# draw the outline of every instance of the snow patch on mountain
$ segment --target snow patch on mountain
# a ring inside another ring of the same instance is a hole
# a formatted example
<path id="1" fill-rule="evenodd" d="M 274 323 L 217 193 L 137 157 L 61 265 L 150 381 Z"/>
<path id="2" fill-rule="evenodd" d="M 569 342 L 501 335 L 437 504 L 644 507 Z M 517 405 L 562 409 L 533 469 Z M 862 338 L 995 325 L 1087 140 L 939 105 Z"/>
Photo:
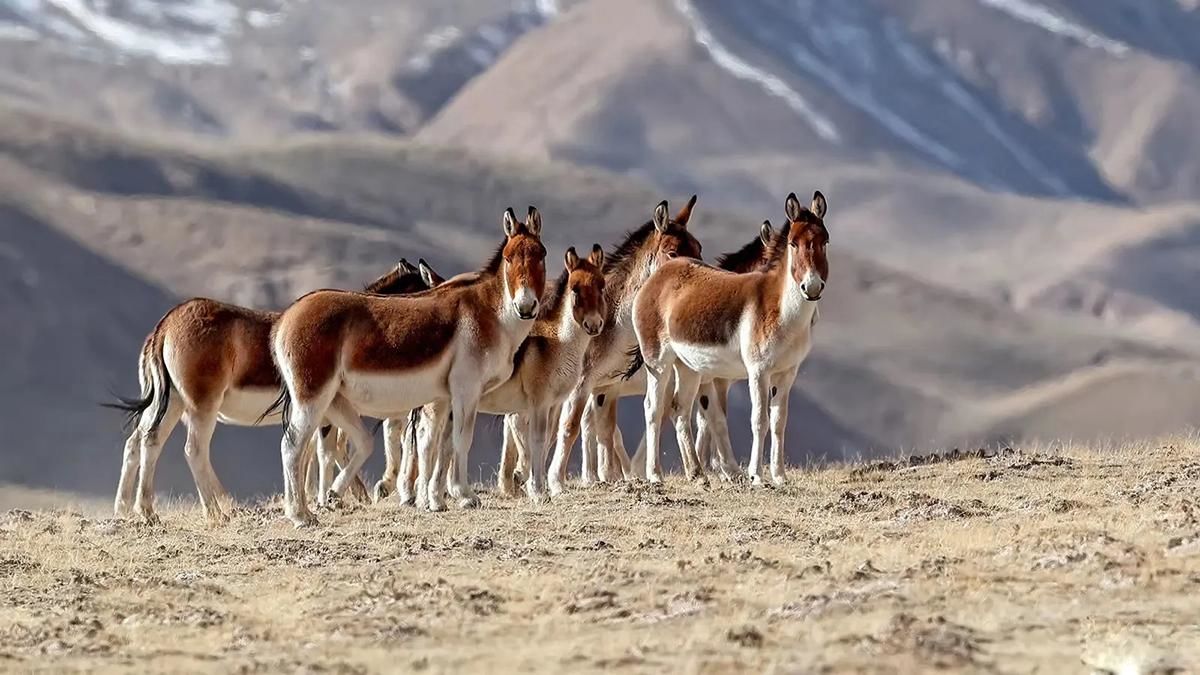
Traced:
<path id="1" fill-rule="evenodd" d="M 1016 20 L 1029 24 L 1092 48 L 1101 50 L 1119 57 L 1129 51 L 1129 46 L 1119 41 L 1098 34 L 1068 19 L 1046 7 L 1027 0 L 978 0 L 984 5 L 1004 13 Z"/>
<path id="2" fill-rule="evenodd" d="M 819 137 L 830 142 L 838 142 L 841 136 L 833 122 L 821 114 L 798 92 L 777 76 L 746 61 L 722 44 L 703 21 L 696 10 L 688 0 L 675 0 L 675 7 L 690 25 L 696 42 L 709 54 L 715 64 L 737 78 L 756 83 L 771 95 L 777 97 L 800 115 Z"/>

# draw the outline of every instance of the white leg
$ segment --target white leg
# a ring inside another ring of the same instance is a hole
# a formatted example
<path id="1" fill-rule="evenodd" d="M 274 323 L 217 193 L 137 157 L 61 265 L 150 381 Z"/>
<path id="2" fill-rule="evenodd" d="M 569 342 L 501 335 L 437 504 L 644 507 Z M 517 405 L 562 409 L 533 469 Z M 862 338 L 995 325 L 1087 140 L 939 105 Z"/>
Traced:
<path id="1" fill-rule="evenodd" d="M 772 440 L 770 462 L 771 478 L 774 485 L 781 486 L 786 483 L 785 469 L 786 459 L 784 448 L 790 393 L 797 374 L 798 369 L 793 369 L 784 373 L 776 374 L 773 379 L 771 388 L 770 421 Z"/>
<path id="2" fill-rule="evenodd" d="M 548 473 L 548 484 L 550 493 L 553 497 L 562 493 L 565 486 L 569 456 L 578 433 L 591 384 L 585 382 L 575 389 L 563 404 L 559 418 L 554 455 Z"/>
<path id="3" fill-rule="evenodd" d="M 586 403 L 581 421 L 581 464 L 580 487 L 589 487 L 596 482 L 596 473 L 598 454 L 606 448 L 607 444 L 601 446 L 598 432 L 603 426 L 599 418 L 600 412 L 596 403 L 596 395 L 594 391 Z"/>
<path id="4" fill-rule="evenodd" d="M 523 420 L 523 416 L 516 414 L 508 414 L 504 416 L 502 453 L 497 482 L 497 489 L 498 493 L 507 497 L 516 496 L 516 480 L 515 475 L 519 467 L 525 467 L 530 466 L 520 456 L 529 454 L 519 436 L 523 435 L 522 430 L 527 428 L 527 421 Z M 527 477 L 529 469 L 524 469 Z"/>
<path id="5" fill-rule="evenodd" d="M 700 383 L 700 376 L 677 361 L 674 367 L 675 387 L 671 417 L 674 425 L 685 477 L 690 480 L 706 481 L 703 469 L 696 456 L 694 438 L 691 427 L 693 406 Z"/>
<path id="6" fill-rule="evenodd" d="M 185 443 L 185 455 L 196 485 L 201 504 L 206 516 L 210 522 L 219 523 L 228 521 L 228 515 L 223 511 L 220 501 L 226 494 L 212 467 L 209 454 L 211 440 L 217 421 L 216 411 L 196 411 L 189 412 L 186 419 L 187 435 Z"/>
<path id="7" fill-rule="evenodd" d="M 749 381 L 751 405 L 751 421 L 752 441 L 748 475 L 753 485 L 762 485 L 761 465 L 762 461 L 764 440 L 768 424 L 768 412 L 770 380 L 766 375 L 760 372 L 752 372 Z"/>
<path id="8" fill-rule="evenodd" d="M 154 510 L 154 478 L 157 462 L 165 442 L 181 418 L 183 409 L 178 393 L 172 392 L 167 410 L 156 431 L 151 433 L 148 429 L 154 417 L 153 406 L 143 414 L 141 425 L 141 444 L 138 487 L 134 508 L 147 523 L 154 523 L 158 521 L 158 517 Z"/>
<path id="9" fill-rule="evenodd" d="M 384 472 L 380 480 L 374 485 L 374 501 L 381 501 L 396 491 L 404 460 L 404 453 L 409 450 L 404 443 L 404 436 L 406 432 L 405 422 L 397 418 L 388 418 L 383 421 L 384 436 L 385 466 Z"/>
<path id="10" fill-rule="evenodd" d="M 351 447 L 351 455 L 347 465 L 338 473 L 329 490 L 329 499 L 340 499 L 360 472 L 373 450 L 372 438 L 363 425 L 361 418 L 351 404 L 339 393 L 332 400 L 326 413 L 327 418 L 341 429 L 349 439 Z"/>
<path id="11" fill-rule="evenodd" d="M 402 505 L 411 506 L 416 504 L 417 459 L 418 437 L 420 426 L 420 416 L 414 416 L 411 412 L 405 417 L 401 441 L 402 450 L 401 454 L 400 471 L 397 481 L 396 488 L 399 501 Z"/>
<path id="12" fill-rule="evenodd" d="M 415 501 L 416 507 L 436 511 L 445 510 L 444 491 L 441 468 L 441 450 L 444 444 L 442 438 L 448 412 L 448 404 L 442 401 L 423 407 L 419 417 L 417 446 L 418 474 Z"/>
<path id="13" fill-rule="evenodd" d="M 126 517 L 132 513 L 138 477 L 139 454 L 142 443 L 142 432 L 136 425 L 132 430 L 124 446 L 122 462 L 121 474 L 114 503 L 114 515 L 118 518 Z"/>
<path id="14" fill-rule="evenodd" d="M 640 440 L 638 447 L 630 463 L 632 475 L 631 479 L 647 480 L 645 472 L 646 465 L 647 439 L 644 433 Z"/>
<path id="15" fill-rule="evenodd" d="M 535 410 L 529 415 L 527 442 L 530 470 L 525 484 L 526 494 L 534 505 L 541 504 L 549 500 L 545 485 L 545 478 L 542 468 L 544 464 L 543 456 L 548 445 L 547 431 L 550 421 L 550 411 L 543 408 Z"/>
<path id="16" fill-rule="evenodd" d="M 316 518 L 310 510 L 307 503 L 304 472 L 306 467 L 303 462 L 307 447 L 322 418 L 321 408 L 325 407 L 318 401 L 311 401 L 303 405 L 298 405 L 293 401 L 289 423 L 285 429 L 281 443 L 281 455 L 284 477 L 284 502 L 285 516 L 298 528 L 317 524 Z"/>
<path id="17" fill-rule="evenodd" d="M 646 479 L 652 483 L 661 483 L 663 479 L 660 464 L 660 443 L 661 423 L 668 386 L 670 382 L 669 373 L 666 369 L 671 364 L 651 366 L 648 362 L 645 367 L 647 374 L 647 388 L 644 404 L 646 427 L 645 437 L 646 441 L 645 462 Z"/>
<path id="18" fill-rule="evenodd" d="M 614 462 L 620 472 L 622 480 L 629 481 L 634 479 L 634 471 L 623 440 L 623 435 L 618 424 L 614 424 L 612 438 L 612 453 Z"/>
<path id="19" fill-rule="evenodd" d="M 315 485 L 310 481 L 306 481 L 306 487 L 313 489 L 319 506 L 328 506 L 327 494 L 337 473 L 336 447 L 340 431 L 334 427 L 327 425 L 319 429 L 315 437 L 316 445 L 315 449 L 317 477 Z M 312 467 L 315 463 L 307 462 L 308 466 Z"/>
<path id="20" fill-rule="evenodd" d="M 621 463 L 615 459 L 615 444 L 617 421 L 617 392 L 613 390 L 593 397 L 596 402 L 595 409 L 595 422 L 594 431 L 597 465 L 597 480 L 602 483 L 614 483 Z M 604 397 L 604 404 L 600 405 L 600 396 Z"/>
<path id="21" fill-rule="evenodd" d="M 451 493 L 458 501 L 461 508 L 476 508 L 480 506 L 480 500 L 471 487 L 468 480 L 469 460 L 469 453 L 473 438 L 479 394 L 477 384 L 460 387 L 452 396 L 451 404 L 453 412 L 451 421 L 453 448 L 453 468 L 451 484 Z"/>

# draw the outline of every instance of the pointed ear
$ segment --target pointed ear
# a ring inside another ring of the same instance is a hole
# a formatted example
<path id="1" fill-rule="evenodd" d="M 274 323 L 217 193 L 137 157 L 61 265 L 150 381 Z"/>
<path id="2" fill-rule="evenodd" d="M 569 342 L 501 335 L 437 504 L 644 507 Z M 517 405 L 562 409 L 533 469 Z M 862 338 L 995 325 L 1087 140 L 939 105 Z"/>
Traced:
<path id="1" fill-rule="evenodd" d="M 692 213 L 693 208 L 697 201 L 699 195 L 693 195 L 686 204 L 679 212 L 676 216 L 675 219 L 679 224 L 686 227 Z"/>
<path id="2" fill-rule="evenodd" d="M 761 226 L 759 235 L 761 242 L 765 245 L 769 245 L 774 237 L 774 230 L 769 220 L 764 220 Z"/>
<path id="3" fill-rule="evenodd" d="M 441 284 L 444 280 L 439 274 L 438 275 L 422 257 L 418 262 L 418 269 L 423 281 L 428 287 L 433 288 Z"/>
<path id="4" fill-rule="evenodd" d="M 513 237 L 517 230 L 517 223 L 515 213 L 511 207 L 510 207 L 505 210 L 502 220 L 503 227 L 506 237 Z"/>
<path id="5" fill-rule="evenodd" d="M 815 191 L 811 203 L 810 210 L 819 218 L 823 219 L 827 209 L 827 202 L 823 194 L 819 191 Z"/>
<path id="6" fill-rule="evenodd" d="M 601 270 L 603 267 L 605 255 L 602 247 L 597 242 L 593 247 L 588 259 L 590 263 Z"/>
<path id="7" fill-rule="evenodd" d="M 580 263 L 580 259 L 574 247 L 572 246 L 567 249 L 565 256 L 565 266 L 568 272 L 571 272 L 577 269 Z"/>
<path id="8" fill-rule="evenodd" d="M 799 201 L 794 192 L 789 194 L 785 201 L 785 213 L 789 222 L 794 222 L 800 219 L 805 208 Z"/>
<path id="9" fill-rule="evenodd" d="M 532 205 L 528 207 L 528 214 L 525 222 L 527 230 L 534 236 L 540 236 L 542 225 L 542 221 L 539 210 Z"/>
<path id="10" fill-rule="evenodd" d="M 666 232 L 669 226 L 669 219 L 668 202 L 664 200 L 654 209 L 653 219 L 653 223 L 656 229 L 660 232 Z"/>
<path id="11" fill-rule="evenodd" d="M 410 273 L 415 270 L 406 258 L 401 258 L 396 265 L 396 272 L 402 275 Z"/>

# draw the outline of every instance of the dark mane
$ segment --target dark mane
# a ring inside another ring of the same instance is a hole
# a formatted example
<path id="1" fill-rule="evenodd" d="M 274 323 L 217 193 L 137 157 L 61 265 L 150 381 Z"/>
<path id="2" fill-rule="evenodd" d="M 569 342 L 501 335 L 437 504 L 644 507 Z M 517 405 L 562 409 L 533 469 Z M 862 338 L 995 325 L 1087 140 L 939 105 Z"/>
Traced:
<path id="1" fill-rule="evenodd" d="M 649 220 L 642 226 L 627 233 L 624 241 L 614 249 L 612 253 L 606 256 L 603 268 L 603 272 L 606 276 L 619 269 L 626 269 L 640 248 L 655 230 L 653 222 Z"/>
<path id="2" fill-rule="evenodd" d="M 785 259 L 788 246 L 788 236 L 790 231 L 791 223 L 787 221 L 779 230 L 773 238 L 766 259 L 761 267 L 762 270 L 770 270 L 776 267 Z"/>
<path id="3" fill-rule="evenodd" d="M 503 262 L 503 252 L 507 243 L 507 239 L 501 241 L 491 257 L 488 261 L 478 272 L 495 275 L 499 273 Z"/>
<path id="4" fill-rule="evenodd" d="M 715 266 L 720 269 L 737 272 L 745 272 L 753 270 L 763 261 L 765 245 L 760 236 L 756 236 L 753 240 L 749 242 L 740 249 L 734 252 L 723 254 L 716 259 Z"/>
<path id="5" fill-rule="evenodd" d="M 561 318 L 561 312 L 565 304 L 566 289 L 570 274 L 568 270 L 564 269 L 557 281 L 548 289 L 542 302 L 542 308 L 539 314 L 539 320 L 556 320 Z"/>
<path id="6" fill-rule="evenodd" d="M 419 271 L 410 269 L 402 271 L 402 267 L 395 267 L 391 271 L 365 286 L 363 291 L 367 293 L 382 294 L 399 294 L 422 290 L 427 287 Z"/>

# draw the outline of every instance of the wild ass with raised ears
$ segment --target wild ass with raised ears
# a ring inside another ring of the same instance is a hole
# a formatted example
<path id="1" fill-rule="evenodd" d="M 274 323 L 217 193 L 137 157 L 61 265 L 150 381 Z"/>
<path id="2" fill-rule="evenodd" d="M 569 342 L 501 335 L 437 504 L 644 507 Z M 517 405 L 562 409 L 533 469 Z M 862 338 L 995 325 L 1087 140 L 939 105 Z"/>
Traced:
<path id="1" fill-rule="evenodd" d="M 348 466 L 336 477 L 330 491 L 340 496 L 371 453 L 370 437 L 359 416 L 391 417 L 440 399 L 447 403 L 453 426 L 454 459 L 463 467 L 450 484 L 451 492 L 464 508 L 480 503 L 464 476 L 480 396 L 510 378 L 514 354 L 532 329 L 545 285 L 545 249 L 540 239 L 541 215 L 532 206 L 523 224 L 509 208 L 503 215 L 504 240 L 490 262 L 470 279 L 448 281 L 432 290 L 412 296 L 390 297 L 326 290 L 305 295 L 284 312 L 272 334 L 272 352 L 286 387 L 288 420 L 281 448 L 285 477 L 284 503 L 287 517 L 298 527 L 316 522 L 304 498 L 300 461 L 303 444 L 325 417 L 349 435 L 352 451 Z M 433 509 L 445 508 L 442 486 L 430 484 L 436 471 L 420 460 L 420 472 Z"/>
<path id="2" fill-rule="evenodd" d="M 782 434 L 786 426 L 786 400 L 798 368 L 811 349 L 814 314 L 830 274 L 826 252 L 829 236 L 823 220 L 827 206 L 823 194 L 816 192 L 809 207 L 802 206 L 793 192 L 784 202 L 788 223 L 777 236 L 770 261 L 763 271 L 738 274 L 714 268 L 697 261 L 673 261 L 661 266 L 638 292 L 633 309 L 633 321 L 640 347 L 636 359 L 643 360 L 647 377 L 647 391 L 644 405 L 647 437 L 646 473 L 649 480 L 662 480 L 659 461 L 660 419 L 669 412 L 685 462 L 696 461 L 690 419 L 695 398 L 703 378 L 749 379 L 751 406 L 752 447 L 748 473 L 754 484 L 762 484 L 761 462 L 768 415 L 779 416 L 779 441 L 772 447 L 771 476 L 776 485 L 785 482 Z M 668 408 L 668 385 L 674 377 L 674 402 Z M 771 397 L 772 389 L 783 396 Z"/>
<path id="3" fill-rule="evenodd" d="M 694 194 L 673 219 L 665 200 L 655 208 L 652 219 L 627 235 L 626 240 L 605 260 L 604 271 L 607 291 L 610 300 L 603 330 L 591 341 L 585 353 L 582 374 L 563 404 L 558 420 L 555 450 L 548 477 L 551 494 L 559 494 L 563 488 L 570 451 L 579 433 L 589 399 L 596 397 L 599 409 L 603 410 L 607 387 L 621 387 L 629 350 L 637 345 L 631 315 L 634 297 L 645 281 L 659 265 L 678 257 L 698 258 L 701 254 L 701 245 L 687 228 L 697 198 Z M 589 439 L 585 437 L 583 445 L 585 480 L 596 462 Z M 609 405 L 616 405 L 614 396 Z M 612 438 L 610 433 L 601 437 Z"/>
<path id="4" fill-rule="evenodd" d="M 146 521 L 157 521 L 153 505 L 155 468 L 163 446 L 181 417 L 187 428 L 185 452 L 207 518 L 219 522 L 229 518 L 221 503 L 231 500 L 212 468 L 208 450 L 217 421 L 240 426 L 279 424 L 279 414 L 264 414 L 283 386 L 271 358 L 269 332 L 282 313 L 256 310 L 198 297 L 182 303 L 168 311 L 145 340 L 139 358 L 138 371 L 142 397 L 107 405 L 127 411 L 129 435 L 125 445 L 121 475 L 113 510 L 120 518 L 135 509 Z M 389 293 L 407 293 L 427 288 L 420 273 L 405 260 L 368 287 Z M 327 447 L 326 456 L 343 461 L 333 440 L 322 433 L 319 443 Z M 365 486 L 355 484 L 365 498 Z"/>
<path id="5" fill-rule="evenodd" d="M 733 455 L 727 427 L 727 397 L 732 381 L 724 378 L 711 378 L 702 381 L 697 398 L 699 405 L 695 415 L 696 431 L 696 451 L 699 464 L 719 473 L 728 482 L 741 473 L 736 459 Z M 757 236 L 738 250 L 718 256 L 713 264 L 716 268 L 740 274 L 761 270 L 770 263 L 776 233 L 769 221 L 763 221 Z M 634 476 L 644 479 L 646 439 L 644 434 L 631 462 L 623 456 L 624 450 L 617 428 L 617 438 L 613 450 L 617 462 L 632 466 Z"/>

